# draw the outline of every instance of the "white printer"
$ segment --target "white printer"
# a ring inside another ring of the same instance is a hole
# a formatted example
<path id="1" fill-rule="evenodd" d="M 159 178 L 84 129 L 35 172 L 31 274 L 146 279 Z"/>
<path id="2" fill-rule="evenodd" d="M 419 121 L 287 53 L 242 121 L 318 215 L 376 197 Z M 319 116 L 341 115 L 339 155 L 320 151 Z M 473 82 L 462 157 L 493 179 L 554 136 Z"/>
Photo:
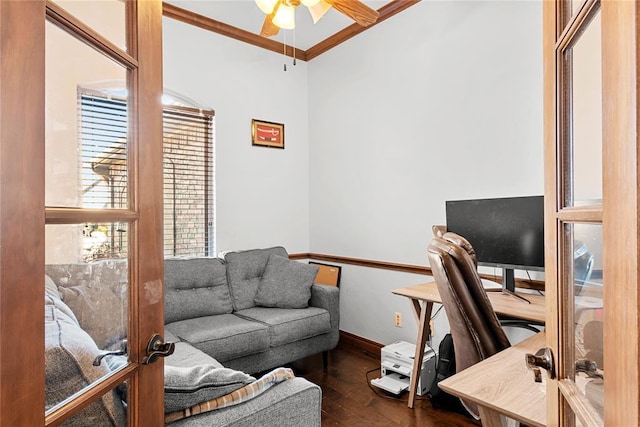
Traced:
<path id="1" fill-rule="evenodd" d="M 415 353 L 415 345 L 404 341 L 398 341 L 394 343 L 386 346 L 381 349 L 381 378 L 371 379 L 371 384 L 375 386 L 395 394 L 399 394 L 409 388 Z M 436 355 L 432 349 L 426 348 L 421 363 L 422 363 L 420 377 L 418 383 L 417 394 L 421 396 L 426 394 L 435 379 L 436 369 Z"/>

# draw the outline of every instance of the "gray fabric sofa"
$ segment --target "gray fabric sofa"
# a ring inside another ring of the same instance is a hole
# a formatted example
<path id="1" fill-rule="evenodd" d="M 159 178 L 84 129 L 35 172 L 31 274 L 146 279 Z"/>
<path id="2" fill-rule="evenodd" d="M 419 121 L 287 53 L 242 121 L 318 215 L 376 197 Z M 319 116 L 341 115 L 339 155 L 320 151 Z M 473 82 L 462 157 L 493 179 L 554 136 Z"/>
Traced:
<path id="1" fill-rule="evenodd" d="M 336 346 L 339 338 L 339 291 L 336 287 L 312 284 L 317 267 L 288 260 L 288 254 L 283 247 L 266 248 L 227 253 L 224 258 L 165 259 L 165 330 L 168 336 L 187 343 L 209 355 L 227 367 L 253 374 L 284 365 L 310 355 L 328 351 Z M 265 283 L 270 280 L 272 285 L 265 291 Z"/>
<path id="2" fill-rule="evenodd" d="M 254 385 L 270 375 L 257 379 L 259 374 L 314 353 L 328 351 L 338 343 L 339 293 L 337 288 L 307 283 L 315 274 L 308 264 L 289 260 L 283 247 L 237 252 L 220 258 L 168 259 L 165 265 L 165 341 L 176 342 L 176 352 L 165 359 L 165 407 L 177 412 L 203 401 L 218 401 Z M 47 409 L 127 362 L 127 356 L 107 356 L 98 367 L 91 363 L 106 350 L 120 349 L 126 334 L 126 265 L 117 259 L 88 264 L 47 266 L 45 302 Z M 249 400 L 190 416 L 170 423 L 174 426 L 320 426 L 321 389 L 300 376 L 271 383 Z M 119 390 L 113 390 L 65 425 L 88 426 L 87 413 L 91 415 L 91 424 L 117 426 L 124 425 L 125 408 Z M 168 390 L 168 378 L 177 379 L 180 387 Z M 308 284 L 299 287 L 300 279 Z"/>

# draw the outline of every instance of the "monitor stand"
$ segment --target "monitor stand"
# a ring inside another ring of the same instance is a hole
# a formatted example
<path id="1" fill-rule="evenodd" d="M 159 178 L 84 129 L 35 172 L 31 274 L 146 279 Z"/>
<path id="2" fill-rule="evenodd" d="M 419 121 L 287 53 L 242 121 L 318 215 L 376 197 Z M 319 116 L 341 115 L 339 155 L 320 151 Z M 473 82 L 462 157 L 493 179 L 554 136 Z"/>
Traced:
<path id="1" fill-rule="evenodd" d="M 532 304 L 529 300 L 515 293 L 515 280 L 514 269 L 507 268 L 503 268 L 502 293 L 509 295 L 516 298 L 525 303 Z"/>

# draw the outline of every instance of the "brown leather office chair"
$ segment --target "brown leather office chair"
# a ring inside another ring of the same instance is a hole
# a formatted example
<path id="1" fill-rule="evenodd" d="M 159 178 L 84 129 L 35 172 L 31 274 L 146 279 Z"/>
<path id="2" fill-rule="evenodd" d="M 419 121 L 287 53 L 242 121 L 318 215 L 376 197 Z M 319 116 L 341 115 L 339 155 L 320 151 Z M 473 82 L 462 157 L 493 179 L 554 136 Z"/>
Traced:
<path id="1" fill-rule="evenodd" d="M 466 239 L 454 233 L 447 232 L 433 238 L 428 248 L 428 258 L 445 310 L 449 322 L 455 350 L 456 372 L 459 372 L 496 353 L 511 346 L 492 307 L 477 271 L 477 259 L 473 248 Z M 479 418 L 477 406 L 471 402 L 462 400 L 464 406 L 473 417 Z"/>

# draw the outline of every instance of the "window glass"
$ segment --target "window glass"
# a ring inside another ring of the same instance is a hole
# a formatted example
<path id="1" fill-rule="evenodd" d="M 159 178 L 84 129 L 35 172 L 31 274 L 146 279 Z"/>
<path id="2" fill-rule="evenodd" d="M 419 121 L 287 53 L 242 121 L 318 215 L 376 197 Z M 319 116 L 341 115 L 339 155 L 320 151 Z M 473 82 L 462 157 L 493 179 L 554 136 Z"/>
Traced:
<path id="1" fill-rule="evenodd" d="M 602 63 L 600 33 L 601 29 L 600 20 L 600 13 L 598 12 L 579 39 L 573 48 L 569 51 L 572 58 L 572 101 L 571 106 L 572 116 L 573 198 L 574 206 L 589 204 L 601 204 L 602 196 L 602 149 L 603 145 L 602 128 L 602 76 L 601 67 Z"/>
<path id="2" fill-rule="evenodd" d="M 127 345 L 128 311 L 128 262 L 126 256 L 126 244 L 120 243 L 110 231 L 117 228 L 109 223 L 72 225 L 47 225 L 45 241 L 45 342 L 46 410 L 52 410 L 75 394 L 94 383 L 104 379 L 128 363 Z M 96 406 L 109 408 L 109 417 L 123 421 L 124 407 L 119 391 L 115 389 L 101 397 L 102 405 Z M 106 413 L 98 411 L 95 425 L 105 425 L 98 423 Z M 126 236 L 127 224 L 120 224 L 116 227 Z M 118 244 L 123 245 L 116 250 Z"/>
<path id="3" fill-rule="evenodd" d="M 214 233 L 213 137 L 213 116 L 188 109 L 165 107 L 164 112 L 164 248 L 165 256 L 209 256 L 215 254 Z"/>
<path id="4" fill-rule="evenodd" d="M 213 112 L 173 105 L 163 109 L 163 144 L 164 250 L 166 256 L 206 256 L 215 254 L 214 239 L 214 201 Z M 82 181 L 82 203 L 84 207 L 102 209 L 127 207 L 126 152 L 127 119 L 127 104 L 122 90 L 105 90 L 98 94 L 88 89 L 81 91 L 80 100 L 81 137 L 80 142 Z M 118 241 L 124 237 L 120 233 Z M 117 235 L 117 229 L 111 236 Z"/>
<path id="5" fill-rule="evenodd" d="M 120 108 L 116 120 L 113 112 L 106 120 L 104 104 L 94 102 L 78 89 L 82 87 L 94 87 L 106 81 L 117 81 L 123 87 L 128 71 L 120 65 L 86 45 L 51 23 L 46 24 L 46 116 L 45 121 L 46 137 L 45 202 L 47 206 L 62 207 L 85 207 L 98 208 L 123 207 L 127 200 L 126 147 L 128 128 L 126 109 Z M 105 195 L 105 202 L 97 205 L 93 198 L 86 195 L 98 193 Z M 79 99 L 81 104 L 86 104 L 88 108 L 78 109 Z M 125 106 L 127 101 L 119 101 Z"/>
<path id="6" fill-rule="evenodd" d="M 60 6 L 104 37 L 123 51 L 127 50 L 126 35 L 126 1 L 120 0 L 102 0 L 98 1 L 76 0 L 54 0 L 52 1 Z"/>
<path id="7" fill-rule="evenodd" d="M 577 387 L 600 415 L 604 416 L 604 386 L 605 364 L 603 347 L 604 313 L 602 262 L 602 226 L 598 224 L 567 224 L 566 229 L 567 236 L 573 259 L 573 267 L 571 272 L 573 288 L 570 293 L 573 297 L 573 312 L 574 358 L 575 362 L 573 376 Z"/>

